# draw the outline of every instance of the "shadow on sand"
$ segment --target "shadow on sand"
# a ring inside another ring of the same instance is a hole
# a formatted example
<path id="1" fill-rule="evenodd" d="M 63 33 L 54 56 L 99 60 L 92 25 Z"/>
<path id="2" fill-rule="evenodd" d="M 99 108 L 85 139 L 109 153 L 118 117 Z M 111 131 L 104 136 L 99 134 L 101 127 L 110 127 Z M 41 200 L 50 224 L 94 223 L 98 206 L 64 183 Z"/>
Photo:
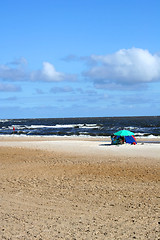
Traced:
<path id="1" fill-rule="evenodd" d="M 105 143 L 107 144 L 101 144 L 98 146 L 113 146 L 113 144 L 109 143 Z"/>

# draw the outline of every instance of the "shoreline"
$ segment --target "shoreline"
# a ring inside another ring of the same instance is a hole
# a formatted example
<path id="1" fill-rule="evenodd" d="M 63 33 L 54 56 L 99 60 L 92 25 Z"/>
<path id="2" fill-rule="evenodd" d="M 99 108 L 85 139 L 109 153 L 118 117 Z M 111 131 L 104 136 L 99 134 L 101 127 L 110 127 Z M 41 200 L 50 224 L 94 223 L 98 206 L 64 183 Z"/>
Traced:
<path id="1" fill-rule="evenodd" d="M 72 139 L 83 140 L 92 140 L 101 141 L 99 140 L 111 141 L 111 136 L 84 136 L 86 135 L 79 136 L 73 135 L 75 136 L 69 136 L 47 135 L 18 135 L 12 134 L 10 135 L 0 135 L 0 140 L 4 139 L 8 139 L 9 141 L 10 137 L 12 139 L 30 139 L 46 139 L 50 140 L 59 139 L 64 139 L 68 140 Z M 160 143 L 160 136 L 155 136 L 151 135 L 151 136 L 144 137 L 146 136 L 140 136 L 136 137 L 136 138 L 138 142 L 143 141 L 147 142 L 149 141 L 154 142 L 158 141 L 156 142 Z"/>

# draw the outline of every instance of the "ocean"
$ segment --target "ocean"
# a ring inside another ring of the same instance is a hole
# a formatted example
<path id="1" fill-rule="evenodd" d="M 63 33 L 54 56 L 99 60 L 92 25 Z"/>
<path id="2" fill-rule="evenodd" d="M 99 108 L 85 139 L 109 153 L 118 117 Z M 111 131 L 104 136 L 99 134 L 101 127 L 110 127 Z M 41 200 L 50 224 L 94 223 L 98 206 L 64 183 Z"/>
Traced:
<path id="1" fill-rule="evenodd" d="M 124 129 L 129 130 L 135 133 L 135 136 L 141 137 L 145 136 L 160 136 L 160 116 L 144 116 L 142 117 L 108 117 L 70 118 L 47 118 L 25 119 L 6 119 L 0 120 L 0 135 L 23 135 L 30 136 L 28 135 L 37 136 L 90 136 L 94 137 L 101 136 L 109 136 L 115 132 Z"/>

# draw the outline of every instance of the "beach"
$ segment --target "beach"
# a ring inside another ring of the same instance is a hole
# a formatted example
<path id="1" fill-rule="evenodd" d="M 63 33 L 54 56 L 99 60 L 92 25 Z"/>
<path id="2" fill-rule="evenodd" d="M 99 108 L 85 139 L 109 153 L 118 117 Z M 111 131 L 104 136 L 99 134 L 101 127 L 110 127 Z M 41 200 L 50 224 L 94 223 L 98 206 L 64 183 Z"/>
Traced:
<path id="1" fill-rule="evenodd" d="M 143 139 L 136 146 L 127 144 L 116 146 L 110 145 L 110 138 L 105 138 L 43 137 L 13 137 L 0 137 L 0 220 L 0 229 L 1 239 L 9 239 L 14 240 L 21 239 L 52 240 L 50 239 L 79 240 L 86 240 L 139 239 L 158 240 L 160 236 L 160 220 L 159 216 L 160 198 L 159 192 L 160 186 L 160 144 L 156 142 L 156 139 L 152 139 L 153 143 L 147 143 L 148 139 Z"/>

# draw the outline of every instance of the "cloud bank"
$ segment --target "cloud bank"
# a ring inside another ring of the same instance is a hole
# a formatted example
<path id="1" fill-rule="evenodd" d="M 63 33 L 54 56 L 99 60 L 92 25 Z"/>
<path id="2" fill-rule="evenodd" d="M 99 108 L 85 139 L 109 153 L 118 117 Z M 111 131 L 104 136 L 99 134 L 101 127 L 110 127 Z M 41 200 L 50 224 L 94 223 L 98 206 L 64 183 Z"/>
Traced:
<path id="1" fill-rule="evenodd" d="M 0 79 L 6 81 L 35 81 L 54 82 L 58 82 L 66 80 L 70 80 L 72 81 L 76 79 L 75 75 L 71 74 L 65 74 L 61 72 L 56 71 L 54 65 L 48 62 L 43 62 L 42 68 L 40 70 L 32 71 L 26 71 L 26 69 L 21 65 L 24 64 L 25 59 L 24 58 L 20 60 L 22 61 L 15 61 L 8 64 L 6 64 L 0 65 Z"/>
<path id="2" fill-rule="evenodd" d="M 84 84 L 84 80 L 88 79 L 91 80 L 96 88 L 115 90 L 137 90 L 137 86 L 139 89 L 146 88 L 148 84 L 153 82 L 160 81 L 160 53 L 152 54 L 147 50 L 142 49 L 138 48 L 132 48 L 130 49 L 122 49 L 112 54 L 106 55 L 93 55 L 86 57 L 76 57 L 75 55 L 71 55 L 67 57 L 67 61 L 82 61 L 86 63 L 88 70 L 82 73 L 81 80 L 82 78 L 82 84 Z M 54 65 L 46 61 L 42 63 L 41 69 L 33 71 L 26 70 L 27 62 L 25 58 L 21 58 L 11 62 L 7 64 L 0 65 L 0 81 L 11 81 L 9 82 L 18 81 L 33 81 L 52 82 L 73 81 L 77 80 L 76 74 L 69 73 L 71 74 L 66 74 L 61 71 L 57 71 Z M 79 71 L 79 75 L 81 74 Z"/>
<path id="3" fill-rule="evenodd" d="M 153 55 L 147 50 L 136 48 L 132 48 L 130 49 L 122 49 L 113 54 L 103 56 L 93 55 L 90 57 L 94 65 L 87 71 L 84 74 L 86 77 L 94 81 L 95 84 L 100 87 L 100 86 L 104 87 L 104 86 L 113 88 L 119 85 L 120 86 L 131 86 L 139 84 L 144 84 L 157 81 L 160 81 L 160 56 L 155 54 Z"/>

